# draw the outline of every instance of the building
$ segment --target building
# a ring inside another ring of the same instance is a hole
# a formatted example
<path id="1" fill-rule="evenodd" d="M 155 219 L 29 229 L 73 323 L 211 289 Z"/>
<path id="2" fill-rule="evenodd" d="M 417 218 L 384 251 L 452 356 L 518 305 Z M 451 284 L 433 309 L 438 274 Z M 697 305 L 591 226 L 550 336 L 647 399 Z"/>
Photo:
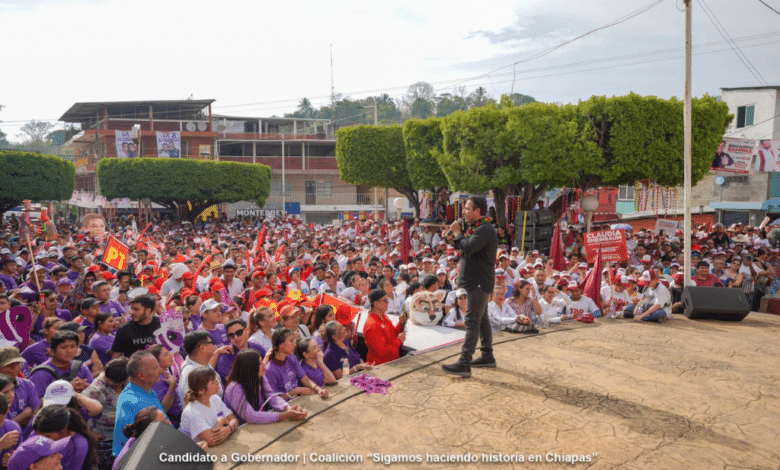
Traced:
<path id="1" fill-rule="evenodd" d="M 340 180 L 335 154 L 335 128 L 327 120 L 216 116 L 211 111 L 213 99 L 198 100 L 107 102 L 76 103 L 60 118 L 62 122 L 80 124 L 82 131 L 66 144 L 66 151 L 72 152 L 76 168 L 76 190 L 83 194 L 100 194 L 96 173 L 97 162 L 102 158 L 117 157 L 117 131 L 131 131 L 135 125 L 140 126 L 140 133 L 132 144 L 138 157 L 158 157 L 156 132 L 180 132 L 181 157 L 266 164 L 272 168 L 271 194 L 263 208 L 246 201 L 227 205 L 226 209 L 230 217 L 238 215 L 276 215 L 283 212 L 300 216 L 308 223 L 331 223 L 334 219 L 367 218 L 375 211 L 383 218 L 387 192 L 362 185 L 353 185 Z M 99 208 L 92 197 L 77 203 L 89 209 Z M 398 195 L 392 191 L 390 197 Z"/>
<path id="2" fill-rule="evenodd" d="M 704 186 L 705 195 L 710 198 L 709 206 L 716 210 L 716 219 L 727 226 L 739 222 L 752 225 L 759 225 L 766 215 L 775 216 L 780 215 L 780 172 L 759 172 L 755 170 L 755 165 L 751 162 L 749 174 L 737 175 L 715 171 L 698 184 L 697 188 Z M 722 88 L 722 100 L 728 104 L 730 113 L 736 117 L 725 133 L 725 137 L 733 137 L 757 140 L 767 139 L 774 140 L 780 139 L 780 86 Z"/>

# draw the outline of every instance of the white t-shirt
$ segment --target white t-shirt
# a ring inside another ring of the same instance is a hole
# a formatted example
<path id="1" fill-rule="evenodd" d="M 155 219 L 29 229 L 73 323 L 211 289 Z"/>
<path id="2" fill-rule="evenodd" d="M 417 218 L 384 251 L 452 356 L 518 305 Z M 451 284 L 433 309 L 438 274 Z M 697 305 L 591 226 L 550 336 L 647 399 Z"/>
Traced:
<path id="1" fill-rule="evenodd" d="M 566 311 L 567 315 L 575 315 L 580 316 L 586 313 L 590 313 L 597 317 L 596 312 L 600 312 L 599 308 L 595 304 L 592 299 L 583 295 L 578 301 L 572 301 L 572 303 L 567 306 Z"/>
<path id="2" fill-rule="evenodd" d="M 220 417 L 227 418 L 232 412 L 217 394 L 210 397 L 210 406 L 208 407 L 196 401 L 190 403 L 183 410 L 181 418 L 180 431 L 187 435 L 195 441 L 201 440 L 198 436 L 203 432 L 215 428 Z"/>

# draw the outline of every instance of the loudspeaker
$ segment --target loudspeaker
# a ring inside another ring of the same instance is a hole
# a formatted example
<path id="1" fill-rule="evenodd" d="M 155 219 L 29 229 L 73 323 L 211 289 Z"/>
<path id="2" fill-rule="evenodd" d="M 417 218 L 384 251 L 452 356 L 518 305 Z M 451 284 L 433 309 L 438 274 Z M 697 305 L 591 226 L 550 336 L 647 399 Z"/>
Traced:
<path id="1" fill-rule="evenodd" d="M 542 254 L 549 254 L 552 242 L 551 240 L 539 241 L 533 242 L 529 242 L 527 239 L 523 247 L 520 246 L 520 240 L 516 238 L 516 245 L 522 252 L 527 253 L 534 250 L 538 250 Z"/>
<path id="2" fill-rule="evenodd" d="M 117 468 L 121 470 L 147 470 L 161 468 L 168 470 L 213 470 L 213 464 L 209 458 L 216 457 L 205 452 L 191 439 L 186 435 L 163 422 L 153 422 L 141 435 L 119 462 Z M 190 460 L 184 463 L 180 460 Z"/>
<path id="3" fill-rule="evenodd" d="M 741 289 L 733 288 L 709 287 L 700 287 L 690 286 L 685 288 L 681 297 L 685 316 L 690 319 L 713 319 L 727 321 L 741 321 L 750 313 L 750 306 L 744 293 Z"/>
<path id="4" fill-rule="evenodd" d="M 515 222 L 515 226 L 519 228 L 518 231 L 522 230 L 524 214 L 527 213 L 526 226 L 552 225 L 554 222 L 554 215 L 552 211 L 543 209 L 542 210 L 522 211 L 521 210 L 516 212 L 514 222 Z"/>
<path id="5" fill-rule="evenodd" d="M 554 226 L 527 226 L 525 233 L 525 242 L 536 242 L 551 239 L 554 231 Z M 517 240 L 522 240 L 522 226 L 516 229 L 515 236 Z"/>

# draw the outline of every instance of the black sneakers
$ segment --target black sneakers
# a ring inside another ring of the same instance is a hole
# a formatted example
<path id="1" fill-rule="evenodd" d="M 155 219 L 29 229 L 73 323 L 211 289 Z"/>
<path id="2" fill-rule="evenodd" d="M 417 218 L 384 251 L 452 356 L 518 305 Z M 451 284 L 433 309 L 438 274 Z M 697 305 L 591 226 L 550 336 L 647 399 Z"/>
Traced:
<path id="1" fill-rule="evenodd" d="M 481 368 L 496 368 L 497 366 L 494 357 L 488 357 L 480 356 L 480 357 L 470 362 L 470 367 Z"/>
<path id="2" fill-rule="evenodd" d="M 444 371 L 451 374 L 458 375 L 465 378 L 471 378 L 470 366 L 465 366 L 458 363 L 453 363 L 455 364 L 443 365 L 441 366 Z"/>

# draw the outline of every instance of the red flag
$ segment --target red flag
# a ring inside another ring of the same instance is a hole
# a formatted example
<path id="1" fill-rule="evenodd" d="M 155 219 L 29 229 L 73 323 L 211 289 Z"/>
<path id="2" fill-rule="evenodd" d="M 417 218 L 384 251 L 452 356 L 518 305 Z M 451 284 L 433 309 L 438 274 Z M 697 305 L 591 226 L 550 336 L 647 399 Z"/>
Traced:
<path id="1" fill-rule="evenodd" d="M 265 238 L 266 228 L 267 227 L 264 223 L 263 227 L 258 234 L 254 251 L 256 253 L 262 249 L 264 242 Z"/>
<path id="2" fill-rule="evenodd" d="M 563 271 L 566 267 L 566 259 L 564 253 L 564 249 L 562 245 L 560 230 L 560 225 L 556 223 L 555 227 L 550 250 L 550 256 L 554 261 L 554 269 L 558 271 Z"/>
<path id="3" fill-rule="evenodd" d="M 403 228 L 401 244 L 400 250 L 401 256 L 405 264 L 408 264 L 412 248 L 408 224 L 405 219 L 403 223 Z"/>
<path id="4" fill-rule="evenodd" d="M 596 260 L 592 269 L 587 275 L 584 283 L 583 292 L 584 295 L 592 299 L 596 305 L 600 310 L 601 300 L 600 295 L 603 265 L 601 254 L 601 250 L 599 250 L 596 257 Z"/>
<path id="5" fill-rule="evenodd" d="M 380 230 L 380 234 L 383 238 L 387 236 L 387 224 L 385 223 L 381 225 Z"/>
<path id="6" fill-rule="evenodd" d="M 286 246 L 287 245 L 283 244 L 277 248 L 275 255 L 274 262 L 277 263 L 280 261 L 281 257 Z"/>

